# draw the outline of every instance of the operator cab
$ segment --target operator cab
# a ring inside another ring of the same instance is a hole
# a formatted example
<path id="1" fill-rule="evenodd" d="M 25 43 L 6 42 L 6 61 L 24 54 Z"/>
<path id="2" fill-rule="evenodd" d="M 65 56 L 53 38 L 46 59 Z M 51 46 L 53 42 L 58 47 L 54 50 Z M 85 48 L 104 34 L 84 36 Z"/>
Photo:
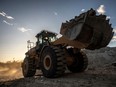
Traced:
<path id="1" fill-rule="evenodd" d="M 56 39 L 57 34 L 46 30 L 42 30 L 41 32 L 36 35 L 37 40 L 36 44 L 36 48 L 38 51 L 42 49 L 44 45 L 50 45 L 50 43 L 55 41 L 57 38 Z"/>

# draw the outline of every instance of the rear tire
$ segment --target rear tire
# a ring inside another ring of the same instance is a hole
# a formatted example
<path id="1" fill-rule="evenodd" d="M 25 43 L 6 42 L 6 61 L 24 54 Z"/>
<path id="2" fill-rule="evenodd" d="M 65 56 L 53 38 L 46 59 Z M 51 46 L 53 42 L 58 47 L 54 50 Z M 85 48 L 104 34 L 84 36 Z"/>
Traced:
<path id="1" fill-rule="evenodd" d="M 59 47 L 54 46 L 50 47 L 51 46 L 47 47 L 43 50 L 41 60 L 41 69 L 43 73 L 44 76 L 48 78 L 53 78 L 58 77 L 64 74 L 65 70 L 65 61 L 64 54 L 63 50 Z"/>
<path id="2" fill-rule="evenodd" d="M 69 66 L 67 66 L 70 71 L 74 73 L 86 71 L 84 70 L 87 68 L 88 64 L 88 59 L 85 53 L 81 52 L 76 53 L 78 54 L 74 54 L 74 59 L 73 63 Z"/>
<path id="3" fill-rule="evenodd" d="M 22 72 L 24 77 L 31 77 L 35 75 L 36 71 L 35 60 L 31 58 L 26 57 L 23 62 L 22 65 Z"/>

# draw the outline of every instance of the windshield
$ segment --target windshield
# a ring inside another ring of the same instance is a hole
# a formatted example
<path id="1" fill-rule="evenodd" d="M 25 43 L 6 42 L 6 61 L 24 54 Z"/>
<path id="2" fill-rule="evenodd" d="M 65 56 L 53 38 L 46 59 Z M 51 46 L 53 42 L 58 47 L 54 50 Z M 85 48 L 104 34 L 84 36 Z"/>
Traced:
<path id="1" fill-rule="evenodd" d="M 56 36 L 51 36 L 49 37 L 43 37 L 45 38 L 39 37 L 38 40 L 39 44 L 46 43 L 44 42 L 50 41 L 48 42 L 53 42 L 57 39 Z"/>

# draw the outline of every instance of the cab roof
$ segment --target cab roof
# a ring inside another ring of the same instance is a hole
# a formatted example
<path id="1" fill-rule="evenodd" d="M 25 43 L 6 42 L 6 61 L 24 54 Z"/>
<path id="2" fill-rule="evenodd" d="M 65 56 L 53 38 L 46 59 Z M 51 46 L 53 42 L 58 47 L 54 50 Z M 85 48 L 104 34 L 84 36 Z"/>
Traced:
<path id="1" fill-rule="evenodd" d="M 58 34 L 47 30 L 43 30 L 39 32 L 35 37 L 37 38 L 41 36 L 41 35 L 46 37 L 47 36 L 56 36 Z"/>

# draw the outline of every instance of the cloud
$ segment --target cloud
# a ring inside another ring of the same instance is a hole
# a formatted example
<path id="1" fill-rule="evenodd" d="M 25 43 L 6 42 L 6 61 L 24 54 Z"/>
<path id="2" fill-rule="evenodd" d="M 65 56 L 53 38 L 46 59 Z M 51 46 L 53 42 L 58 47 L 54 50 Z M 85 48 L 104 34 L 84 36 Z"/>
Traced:
<path id="1" fill-rule="evenodd" d="M 82 12 L 86 11 L 84 10 L 86 9 L 81 9 Z"/>
<path id="2" fill-rule="evenodd" d="M 6 13 L 2 11 L 3 12 L 0 12 L 1 17 L 2 16 L 6 16 Z"/>
<path id="3" fill-rule="evenodd" d="M 113 31 L 116 35 L 116 29 L 114 27 Z"/>
<path id="4" fill-rule="evenodd" d="M 31 30 L 33 29 L 29 29 L 22 27 L 18 28 L 18 30 L 22 32 L 26 32 Z"/>
<path id="5" fill-rule="evenodd" d="M 113 36 L 113 39 L 116 39 L 116 36 Z"/>
<path id="6" fill-rule="evenodd" d="M 10 20 L 15 19 L 11 16 L 6 16 L 7 19 L 12 19 Z"/>
<path id="7" fill-rule="evenodd" d="M 53 12 L 55 13 L 53 14 L 57 16 L 59 14 L 57 12 Z"/>
<path id="8" fill-rule="evenodd" d="M 4 12 L 2 11 L 1 13 L 0 11 L 0 15 L 7 18 L 8 19 L 9 19 L 13 20 L 14 18 L 13 17 L 8 15 Z"/>
<path id="9" fill-rule="evenodd" d="M 116 42 L 116 39 L 113 39 L 110 41 L 115 42 Z"/>
<path id="10" fill-rule="evenodd" d="M 105 6 L 104 5 L 100 5 L 100 6 L 97 10 L 97 11 L 99 14 L 103 14 L 107 11 L 105 11 Z"/>
<path id="11" fill-rule="evenodd" d="M 11 26 L 14 25 L 10 23 L 5 20 L 3 20 L 3 23 L 5 23 Z"/>
<path id="12" fill-rule="evenodd" d="M 113 42 L 115 42 L 116 40 L 116 36 L 113 36 L 112 41 Z"/>
<path id="13" fill-rule="evenodd" d="M 106 19 L 111 19 L 111 17 L 109 16 L 107 16 Z"/>
<path id="14" fill-rule="evenodd" d="M 2 16 L 10 20 L 11 20 L 15 19 L 13 17 L 8 15 L 4 12 L 2 12 L 4 11 L 0 12 L 0 16 Z M 33 29 L 29 29 L 24 27 L 20 27 L 16 29 L 22 32 L 26 32 L 31 30 Z M 5 20 L 3 20 L 3 24 L 4 23 L 8 25 L 13 26 L 16 24 L 12 23 L 14 24 L 8 22 Z M 54 15 L 58 15 L 57 12 L 54 12 Z"/>

